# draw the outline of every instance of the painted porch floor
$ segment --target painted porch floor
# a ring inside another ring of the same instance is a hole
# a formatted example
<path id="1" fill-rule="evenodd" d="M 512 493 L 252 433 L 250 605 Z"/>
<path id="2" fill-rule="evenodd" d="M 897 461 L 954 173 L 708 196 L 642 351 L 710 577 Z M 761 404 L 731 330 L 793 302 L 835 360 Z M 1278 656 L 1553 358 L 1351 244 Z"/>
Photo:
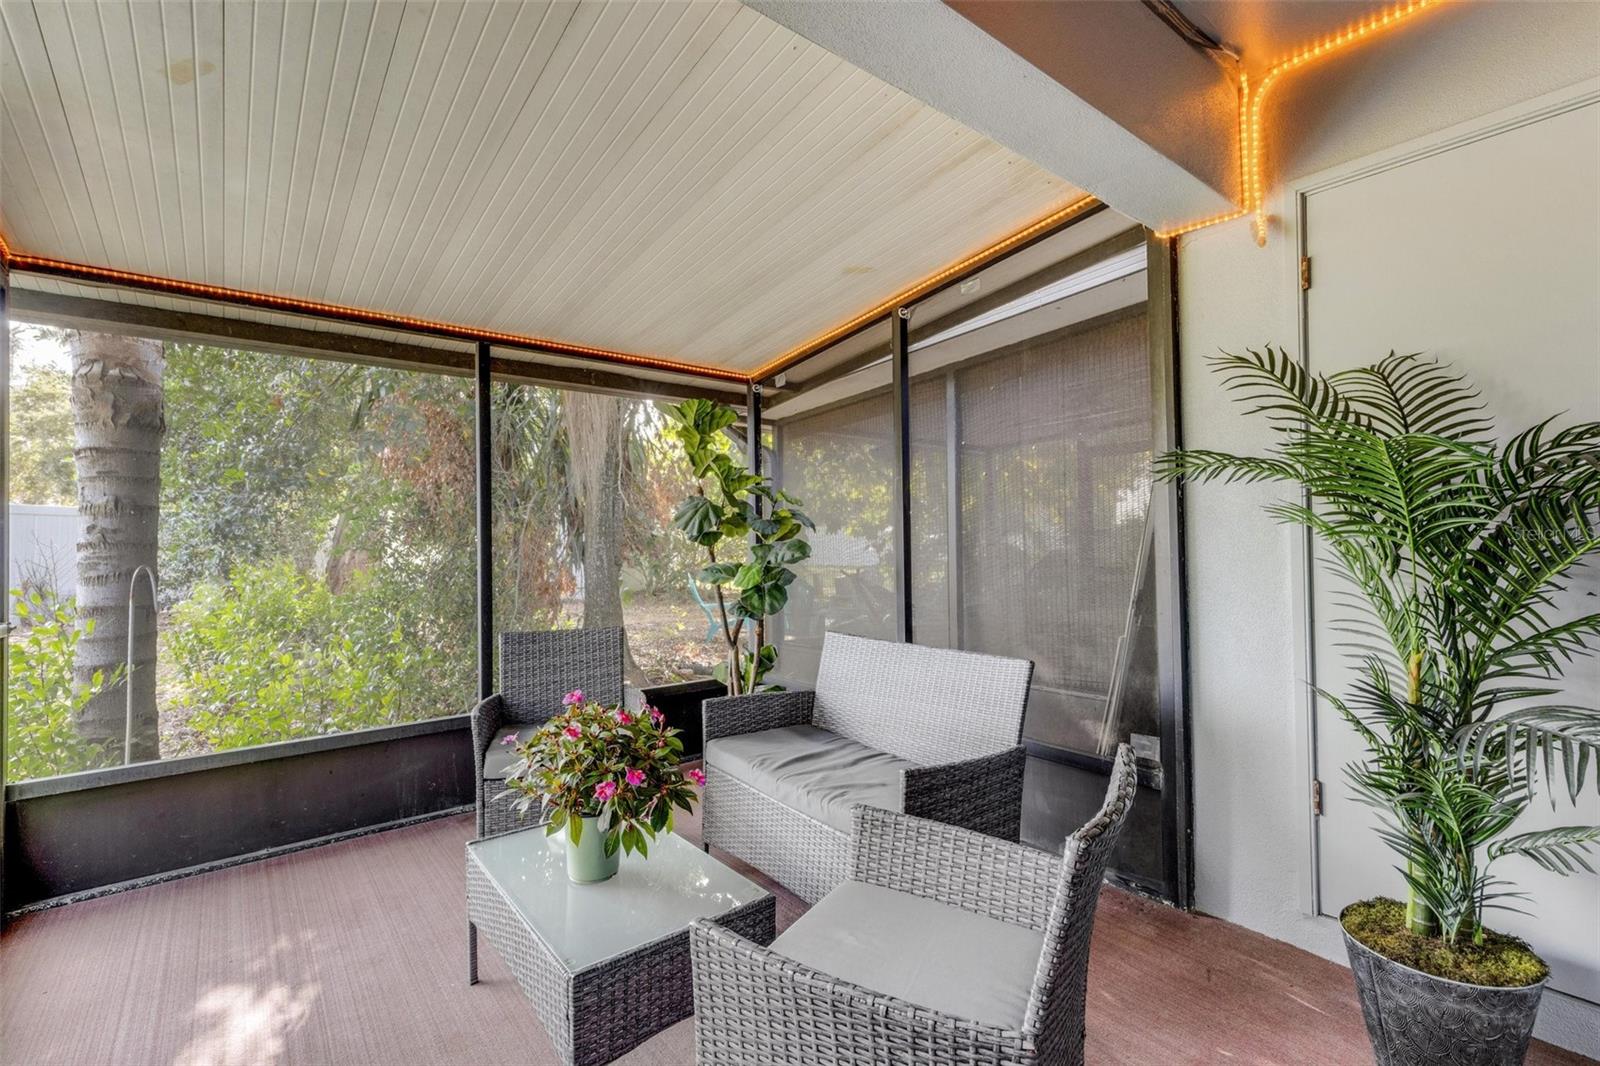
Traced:
<path id="1" fill-rule="evenodd" d="M 0 940 L 0 1061 L 9 1066 L 177 1066 L 277 1064 L 419 1066 L 465 1063 L 554 1063 L 553 1053 L 530 1007 L 486 944 L 478 987 L 466 985 L 463 846 L 472 833 L 471 817 L 458 816 L 47 911 L 17 921 Z M 1093 944 L 1088 1007 L 1088 1062 L 1099 1064 L 1353 1064 L 1371 1061 L 1348 973 L 1331 962 L 1216 919 L 1186 914 L 1109 889 L 1102 896 Z M 620 1060 L 638 1066 L 688 1066 L 693 1062 L 692 1021 L 684 1021 Z M 1536 1043 L 1530 1064 L 1582 1063 L 1588 1060 Z M 801 902 L 778 888 L 780 929 L 804 910 Z"/>

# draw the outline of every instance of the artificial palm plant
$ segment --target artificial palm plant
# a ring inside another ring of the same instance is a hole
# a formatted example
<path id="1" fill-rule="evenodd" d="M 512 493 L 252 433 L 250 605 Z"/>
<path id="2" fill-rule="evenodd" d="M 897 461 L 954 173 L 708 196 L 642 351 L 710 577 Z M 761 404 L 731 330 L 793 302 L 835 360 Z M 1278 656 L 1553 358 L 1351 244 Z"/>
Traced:
<path id="1" fill-rule="evenodd" d="M 1600 751 L 1600 710 L 1563 703 L 1558 678 L 1565 662 L 1593 652 L 1600 641 L 1600 612 L 1571 617 L 1558 600 L 1568 576 L 1600 552 L 1600 422 L 1556 427 L 1550 418 L 1498 444 L 1479 394 L 1463 377 L 1431 358 L 1393 354 L 1373 365 L 1324 376 L 1311 375 L 1284 352 L 1270 348 L 1213 360 L 1228 389 L 1275 430 L 1274 446 L 1262 457 L 1193 449 L 1167 454 L 1156 463 L 1160 476 L 1198 481 L 1282 481 L 1303 487 L 1303 499 L 1270 508 L 1280 520 L 1307 527 L 1328 547 L 1330 568 L 1348 582 L 1340 628 L 1360 666 L 1360 680 L 1348 694 L 1320 693 L 1363 739 L 1369 757 L 1346 768 L 1357 798 L 1383 812 L 1382 839 L 1399 854 L 1409 893 L 1405 919 L 1413 934 L 1482 942 L 1486 907 L 1511 907 L 1520 894 L 1490 872 L 1496 859 L 1520 854 L 1557 873 L 1592 869 L 1586 855 L 1600 828 L 1586 825 L 1517 833 L 1514 824 L 1534 799 L 1536 781 L 1577 798 Z"/>

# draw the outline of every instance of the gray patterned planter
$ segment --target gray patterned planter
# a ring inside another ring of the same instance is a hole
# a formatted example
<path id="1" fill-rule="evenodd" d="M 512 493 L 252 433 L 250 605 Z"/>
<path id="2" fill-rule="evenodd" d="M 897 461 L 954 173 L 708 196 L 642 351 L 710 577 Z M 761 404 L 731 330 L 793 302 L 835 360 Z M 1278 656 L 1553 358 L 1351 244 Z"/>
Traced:
<path id="1" fill-rule="evenodd" d="M 1377 1066 L 1520 1066 L 1525 1057 L 1545 982 L 1517 988 L 1478 986 L 1435 977 L 1387 959 L 1354 939 L 1345 930 L 1341 927 Z"/>

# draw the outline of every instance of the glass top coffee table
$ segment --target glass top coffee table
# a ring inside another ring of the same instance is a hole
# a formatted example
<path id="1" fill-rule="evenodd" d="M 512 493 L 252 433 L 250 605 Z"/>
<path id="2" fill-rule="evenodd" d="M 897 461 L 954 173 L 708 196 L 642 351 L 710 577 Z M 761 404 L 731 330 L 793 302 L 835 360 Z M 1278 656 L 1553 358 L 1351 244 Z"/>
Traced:
<path id="1" fill-rule="evenodd" d="M 762 945 L 775 937 L 775 899 L 766 891 L 675 834 L 662 834 L 651 844 L 649 859 L 624 854 L 617 876 L 596 884 L 575 884 L 567 878 L 564 834 L 547 837 L 541 826 L 468 843 L 466 853 L 470 982 L 477 982 L 477 936 L 481 931 L 530 999 L 564 1062 L 578 1066 L 605 1064 L 694 1012 L 687 929 L 693 919 L 707 917 Z"/>

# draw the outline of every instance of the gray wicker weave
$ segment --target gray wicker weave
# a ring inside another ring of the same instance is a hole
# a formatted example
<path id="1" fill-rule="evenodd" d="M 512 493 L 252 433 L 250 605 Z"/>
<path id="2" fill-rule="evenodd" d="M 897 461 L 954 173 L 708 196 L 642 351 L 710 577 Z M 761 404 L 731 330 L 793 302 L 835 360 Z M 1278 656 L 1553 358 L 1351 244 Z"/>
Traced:
<path id="1" fill-rule="evenodd" d="M 708 780 L 703 805 L 703 841 L 753 864 L 811 903 L 821 898 L 843 878 L 848 852 L 847 835 L 715 769 L 715 739 L 808 723 L 919 765 L 903 774 L 901 811 L 1013 841 L 1019 839 L 1025 751 L 1019 744 L 1032 668 L 1030 661 L 827 633 L 815 691 L 790 691 L 706 700 L 702 708 Z"/>
<path id="2" fill-rule="evenodd" d="M 1083 1060 L 1085 991 L 1093 918 L 1107 861 L 1132 804 L 1136 782 L 1132 749 L 1120 746 L 1104 805 L 1091 820 L 1068 839 L 1060 859 L 1028 847 L 917 818 L 857 805 L 847 870 L 849 879 L 928 899 L 1041 933 L 1043 944 L 1022 1026 L 1014 1030 L 964 1019 L 841 980 L 705 921 L 691 925 L 697 1055 L 700 1066 L 827 1063 L 833 1066 L 1024 1064 L 1081 1064 Z"/>
<path id="3" fill-rule="evenodd" d="M 530 725 L 544 722 L 562 710 L 562 696 L 579 688 L 589 697 L 608 705 L 624 702 L 623 661 L 623 630 L 619 628 L 504 633 L 501 638 L 500 657 L 501 691 L 480 702 L 471 713 L 476 781 L 477 833 L 481 838 L 523 827 L 538 815 L 530 810 L 526 822 L 514 812 L 511 798 L 495 799 L 503 789 L 502 781 L 484 778 L 485 757 L 497 732 L 508 725 Z"/>
<path id="4" fill-rule="evenodd" d="M 537 1012 L 561 1061 L 574 1066 L 608 1063 L 694 1012 L 687 924 L 685 917 L 626 942 L 623 950 L 575 963 L 561 948 L 557 934 L 547 940 L 518 902 L 517 890 L 528 891 L 528 881 L 553 896 L 556 932 L 572 937 L 597 937 L 596 921 L 611 928 L 636 915 L 640 894 L 650 897 L 644 905 L 702 914 L 707 921 L 739 936 L 742 942 L 770 943 L 775 935 L 775 898 L 670 833 L 659 838 L 650 859 L 628 855 L 613 881 L 592 885 L 568 885 L 555 857 L 562 854 L 537 828 L 467 845 L 468 983 L 478 982 L 477 936 L 481 933 L 505 964 Z M 697 868 L 739 885 L 738 902 L 730 902 L 728 892 L 696 892 Z M 513 866 L 506 884 L 505 846 L 513 842 L 529 854 L 533 876 L 522 876 L 524 867 Z M 653 877 L 650 863 L 670 862 L 675 873 Z M 563 893 L 582 893 L 591 907 L 574 906 Z M 632 897 L 618 894 L 627 878 L 635 878 Z M 503 854 L 487 859 L 480 849 L 494 844 Z M 616 921 L 607 921 L 607 909 L 612 908 Z"/>

